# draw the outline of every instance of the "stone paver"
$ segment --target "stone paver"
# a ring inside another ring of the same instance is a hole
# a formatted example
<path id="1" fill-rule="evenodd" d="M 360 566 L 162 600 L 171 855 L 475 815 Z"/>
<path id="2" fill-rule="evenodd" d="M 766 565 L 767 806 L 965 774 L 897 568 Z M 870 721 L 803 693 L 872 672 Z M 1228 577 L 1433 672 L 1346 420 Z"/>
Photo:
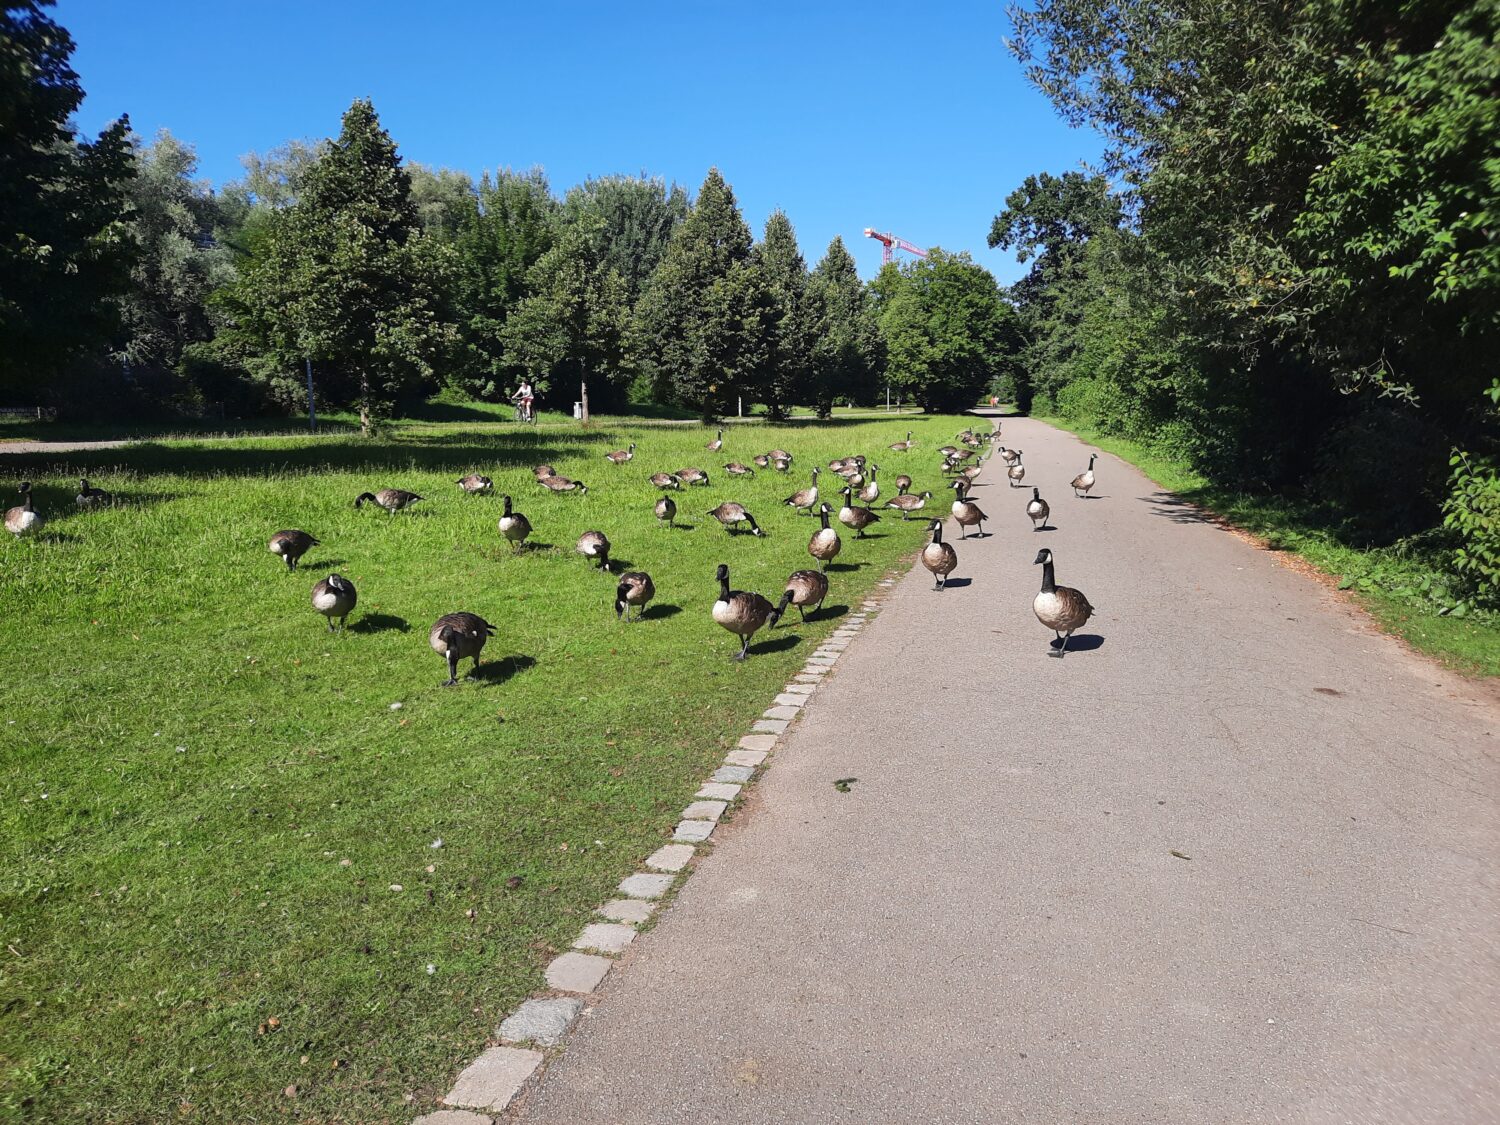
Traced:
<path id="1" fill-rule="evenodd" d="M 694 843 L 698 843 L 708 839 L 712 835 L 716 822 L 705 820 L 684 820 L 679 822 L 674 832 L 674 840 Z"/>
<path id="2" fill-rule="evenodd" d="M 574 949 L 590 949 L 607 953 L 617 953 L 622 951 L 635 939 L 636 930 L 630 925 L 614 923 L 591 923 L 585 926 L 580 936 L 574 943 Z"/>
<path id="3" fill-rule="evenodd" d="M 787 685 L 784 690 L 784 694 L 792 695 L 804 698 L 811 695 L 813 691 L 813 685 L 795 682 Z"/>
<path id="4" fill-rule="evenodd" d="M 609 958 L 577 952 L 567 952 L 554 959 L 546 968 L 545 977 L 548 987 L 560 991 L 587 993 L 593 992 L 606 976 L 613 964 Z"/>
<path id="5" fill-rule="evenodd" d="M 448 1105 L 497 1111 L 503 1110 L 526 1083 L 543 1059 L 542 1053 L 536 1050 L 497 1046 L 488 1049 L 461 1073 L 454 1087 L 442 1100 Z"/>
<path id="6" fill-rule="evenodd" d="M 634 923 L 644 923 L 656 909 L 656 904 L 642 899 L 613 899 L 600 908 L 598 913 L 614 921 Z"/>
<path id="7" fill-rule="evenodd" d="M 787 720 L 775 719 L 760 719 L 754 723 L 752 729 L 757 732 L 776 734 L 784 733 L 788 725 Z"/>
<path id="8" fill-rule="evenodd" d="M 766 719 L 774 721 L 786 721 L 796 718 L 800 708 L 800 700 L 794 705 L 777 705 L 767 709 L 763 714 Z"/>
<path id="9" fill-rule="evenodd" d="M 560 1043 L 568 1028 L 582 1009 L 583 1000 L 571 998 L 528 999 L 511 1015 L 499 1025 L 496 1033 L 499 1038 L 515 1043 L 528 1042 L 543 1046 L 554 1046 Z"/>
<path id="10" fill-rule="evenodd" d="M 692 858 L 694 850 L 690 845 L 678 844 L 669 844 L 660 848 L 645 860 L 646 865 L 659 871 L 677 872 L 683 869 Z"/>
<path id="11" fill-rule="evenodd" d="M 804 683 L 808 677 L 817 678 L 825 676 L 829 670 L 827 666 L 820 664 L 814 664 L 810 663 L 805 665 L 803 670 L 799 673 L 799 677 L 804 678 Z"/>
<path id="12" fill-rule="evenodd" d="M 695 795 L 700 798 L 730 801 L 736 800 L 741 789 L 741 785 L 716 782 L 709 782 L 702 785 Z"/>
<path id="13" fill-rule="evenodd" d="M 726 755 L 725 761 L 730 765 L 751 767 L 758 766 L 764 761 L 767 755 L 765 751 L 735 750 Z"/>
<path id="14" fill-rule="evenodd" d="M 721 817 L 727 806 L 725 802 L 713 800 L 700 800 L 692 803 L 683 810 L 682 817 L 686 820 L 696 820 L 701 819 L 716 820 Z"/>
<path id="15" fill-rule="evenodd" d="M 633 898 L 655 899 L 665 894 L 672 882 L 672 875 L 638 873 L 629 876 L 620 883 L 618 889 L 624 894 Z"/>
<path id="16" fill-rule="evenodd" d="M 711 776 L 712 782 L 727 783 L 745 783 L 750 780 L 754 772 L 752 768 L 743 766 L 731 766 L 719 767 Z"/>
<path id="17" fill-rule="evenodd" d="M 490 1116 L 466 1110 L 441 1110 L 423 1115 L 413 1120 L 412 1125 L 493 1125 L 494 1119 Z"/>
<path id="18" fill-rule="evenodd" d="M 810 687 L 814 687 L 822 682 L 822 677 L 808 674 L 804 672 L 798 674 L 795 678 L 798 683 Z"/>
<path id="19" fill-rule="evenodd" d="M 777 740 L 775 735 L 761 734 L 753 734 L 742 737 L 737 744 L 740 749 L 751 751 L 768 751 L 774 748 Z"/>

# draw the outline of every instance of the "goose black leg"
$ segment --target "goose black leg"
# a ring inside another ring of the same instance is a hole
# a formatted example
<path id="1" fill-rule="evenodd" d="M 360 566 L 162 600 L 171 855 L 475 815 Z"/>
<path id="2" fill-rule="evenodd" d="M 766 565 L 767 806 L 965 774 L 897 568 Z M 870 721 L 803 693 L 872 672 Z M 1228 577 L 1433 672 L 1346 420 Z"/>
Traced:
<path id="1" fill-rule="evenodd" d="M 749 635 L 742 638 L 742 649 L 736 654 L 731 658 L 736 661 L 744 661 L 747 657 L 748 653 Z"/>
<path id="2" fill-rule="evenodd" d="M 457 671 L 458 657 L 455 649 L 450 647 L 446 655 L 448 667 L 450 675 L 444 686 L 455 686 L 457 683 Z"/>

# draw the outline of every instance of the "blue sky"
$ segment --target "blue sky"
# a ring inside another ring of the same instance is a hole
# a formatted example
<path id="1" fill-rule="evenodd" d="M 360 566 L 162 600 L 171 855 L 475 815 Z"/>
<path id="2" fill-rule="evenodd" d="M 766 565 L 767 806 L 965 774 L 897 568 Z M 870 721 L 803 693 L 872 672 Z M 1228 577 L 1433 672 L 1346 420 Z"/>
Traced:
<path id="1" fill-rule="evenodd" d="M 843 236 L 867 277 L 879 269 L 879 245 L 861 234 L 870 225 L 923 245 L 968 251 L 1006 282 L 1026 269 L 984 243 L 989 224 L 1007 193 L 1032 171 L 1064 171 L 1099 153 L 1095 136 L 1066 128 L 1001 46 L 1007 23 L 1000 3 L 718 3 L 510 3 L 457 0 L 414 3 L 262 0 L 252 4 L 175 0 L 60 0 L 54 14 L 79 43 L 74 62 L 87 93 L 78 124 L 92 133 L 124 111 L 144 136 L 165 127 L 197 148 L 203 175 L 219 184 L 239 175 L 239 156 L 295 138 L 329 136 L 352 99 L 369 95 L 406 159 L 467 170 L 542 165 L 558 193 L 591 174 L 647 171 L 696 189 L 711 164 L 722 168 L 757 234 L 772 208 L 787 211 L 811 265 L 836 233 Z"/>

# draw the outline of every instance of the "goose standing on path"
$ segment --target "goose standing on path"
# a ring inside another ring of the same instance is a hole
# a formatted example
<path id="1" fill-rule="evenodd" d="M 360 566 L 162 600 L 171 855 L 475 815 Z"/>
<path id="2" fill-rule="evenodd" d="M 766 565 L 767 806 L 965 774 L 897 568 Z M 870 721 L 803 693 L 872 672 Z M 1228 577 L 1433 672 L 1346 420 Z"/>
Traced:
<path id="1" fill-rule="evenodd" d="M 352 582 L 343 576 L 335 573 L 316 583 L 312 590 L 311 603 L 315 611 L 326 616 L 329 632 L 335 631 L 334 619 L 339 618 L 339 629 L 347 626 L 347 618 L 357 604 L 357 592 Z"/>
<path id="2" fill-rule="evenodd" d="M 856 532 L 856 539 L 864 538 L 864 528 L 880 520 L 880 516 L 869 509 L 853 505 L 852 500 L 853 489 L 847 485 L 841 492 L 844 498 L 844 503 L 838 514 L 839 521 Z"/>
<path id="3" fill-rule="evenodd" d="M 879 464 L 871 464 L 868 483 L 859 491 L 859 499 L 866 504 L 872 503 L 879 498 L 880 492 L 877 477 L 880 468 Z"/>
<path id="4" fill-rule="evenodd" d="M 616 592 L 614 607 L 618 618 L 622 618 L 627 624 L 631 622 L 630 607 L 637 607 L 639 611 L 635 620 L 639 620 L 644 608 L 652 599 L 655 593 L 654 584 L 648 572 L 632 571 L 622 574 Z"/>
<path id="5" fill-rule="evenodd" d="M 813 466 L 810 487 L 798 491 L 783 500 L 784 505 L 792 507 L 796 510 L 805 509 L 808 514 L 812 514 L 812 508 L 818 503 L 819 492 L 817 481 L 821 469 L 817 466 Z"/>
<path id="6" fill-rule="evenodd" d="M 718 430 L 714 440 L 706 444 L 705 449 L 711 452 L 717 452 L 721 450 L 723 446 L 723 430 Z"/>
<path id="7" fill-rule="evenodd" d="M 740 523 L 749 523 L 752 536 L 761 537 L 763 533 L 753 516 L 741 504 L 734 502 L 725 502 L 705 514 L 718 520 L 730 535 L 737 534 Z"/>
<path id="8" fill-rule="evenodd" d="M 803 622 L 807 620 L 806 607 L 812 606 L 815 613 L 820 610 L 829 590 L 829 581 L 821 571 L 799 570 L 789 576 L 782 596 L 774 611 L 771 621 L 773 626 L 779 621 L 789 604 L 796 607 Z"/>
<path id="9" fill-rule="evenodd" d="M 1025 468 L 1023 463 L 1019 459 L 1016 463 L 1008 468 L 1007 473 L 1009 479 L 1010 487 L 1021 487 L 1025 476 Z"/>
<path id="10" fill-rule="evenodd" d="M 456 481 L 457 485 L 467 494 L 482 494 L 490 492 L 494 486 L 490 477 L 480 474 L 469 474 Z"/>
<path id="11" fill-rule="evenodd" d="M 967 497 L 968 484 L 960 478 L 952 483 L 956 496 L 951 508 L 952 515 L 964 530 L 961 534 L 961 539 L 966 539 L 968 527 L 977 527 L 980 535 L 983 535 L 982 523 L 989 518 L 976 504 Z"/>
<path id="12" fill-rule="evenodd" d="M 582 495 L 586 495 L 588 491 L 588 486 L 582 482 L 555 475 L 539 478 L 538 483 L 552 492 L 566 492 L 577 491 Z"/>
<path id="13" fill-rule="evenodd" d="M 602 532 L 592 530 L 584 532 L 576 542 L 575 550 L 586 558 L 599 560 L 599 569 L 603 572 L 609 572 L 609 562 L 610 542 Z"/>
<path id="14" fill-rule="evenodd" d="M 30 481 L 23 481 L 17 491 L 25 497 L 21 505 L 13 507 L 6 512 L 4 519 L 5 528 L 18 538 L 39 533 L 46 520 L 33 508 L 32 485 Z"/>
<path id="15" fill-rule="evenodd" d="M 776 609 L 768 600 L 758 593 L 731 590 L 729 584 L 729 566 L 720 563 L 715 575 L 721 589 L 711 611 L 714 621 L 742 639 L 742 649 L 731 658 L 742 662 L 747 657 L 750 638 L 769 621 Z"/>
<path id="16" fill-rule="evenodd" d="M 1050 512 L 1050 506 L 1039 494 L 1039 488 L 1033 487 L 1033 498 L 1027 503 L 1026 512 L 1033 523 L 1034 531 L 1047 530 L 1047 522 Z"/>
<path id="17" fill-rule="evenodd" d="M 907 431 L 905 440 L 901 442 L 893 443 L 888 447 L 893 451 L 908 452 L 913 448 L 914 444 L 912 440 L 912 431 Z"/>
<path id="18" fill-rule="evenodd" d="M 112 502 L 112 495 L 108 491 L 91 486 L 88 478 L 80 478 L 80 490 L 74 500 L 79 508 L 87 508 L 107 505 Z"/>
<path id="19" fill-rule="evenodd" d="M 909 519 L 909 514 L 921 510 L 932 495 L 929 490 L 915 495 L 904 492 L 888 500 L 885 507 L 900 511 L 904 522 Z"/>
<path id="20" fill-rule="evenodd" d="M 513 544 L 513 549 L 518 551 L 531 533 L 532 528 L 526 515 L 513 511 L 511 495 L 502 496 L 503 506 L 502 515 L 498 522 L 498 528 L 502 536 Z"/>
<path id="21" fill-rule="evenodd" d="M 357 509 L 361 508 L 363 503 L 368 501 L 382 508 L 392 515 L 424 499 L 419 495 L 402 489 L 384 488 L 375 493 L 366 492 L 359 495 L 354 504 Z"/>
<path id="22" fill-rule="evenodd" d="M 1073 632 L 1084 625 L 1095 611 L 1082 592 L 1073 588 L 1056 586 L 1053 559 L 1051 549 L 1042 548 L 1033 563 L 1044 567 L 1040 592 L 1034 598 L 1033 609 L 1038 620 L 1057 635 L 1049 655 L 1060 658 L 1064 656 L 1067 643 Z"/>
<path id="23" fill-rule="evenodd" d="M 1097 455 L 1090 455 L 1088 466 L 1085 471 L 1074 478 L 1071 484 L 1076 497 L 1085 497 L 1094 485 L 1096 480 L 1094 466 Z"/>
<path id="24" fill-rule="evenodd" d="M 605 454 L 604 457 L 612 463 L 617 465 L 624 464 L 633 459 L 636 443 L 631 442 L 626 450 L 616 450 Z"/>
<path id="25" fill-rule="evenodd" d="M 430 629 L 429 644 L 434 651 L 446 658 L 449 676 L 444 686 L 457 685 L 457 666 L 461 659 L 472 658 L 474 662 L 472 673 L 479 667 L 481 653 L 488 638 L 496 629 L 477 614 L 459 612 L 441 616 Z"/>
<path id="26" fill-rule="evenodd" d="M 318 540 L 305 531 L 294 529 L 277 531 L 268 541 L 268 550 L 284 560 L 289 570 L 295 571 L 302 556 L 315 545 L 320 545 Z"/>
<path id="27" fill-rule="evenodd" d="M 1003 462 L 1007 465 L 1013 465 L 1020 459 L 1020 451 L 1009 449 L 1001 444 L 998 451 Z"/>
<path id="28" fill-rule="evenodd" d="M 923 566 L 936 577 L 935 589 L 940 591 L 944 588 L 947 577 L 957 566 L 957 555 L 952 545 L 944 542 L 942 538 L 942 519 L 932 519 L 928 529 L 932 535 L 931 542 L 923 548 L 920 557 Z"/>
<path id="29" fill-rule="evenodd" d="M 808 552 L 820 562 L 820 570 L 826 571 L 827 564 L 837 556 L 841 549 L 841 540 L 838 534 L 830 525 L 831 508 L 827 503 L 823 503 L 819 510 L 821 529 L 814 533 L 808 544 Z"/>
<path id="30" fill-rule="evenodd" d="M 675 527 L 675 517 L 677 510 L 677 505 L 671 497 L 663 496 L 656 501 L 654 508 L 654 513 L 658 521 L 663 521 L 670 528 Z"/>

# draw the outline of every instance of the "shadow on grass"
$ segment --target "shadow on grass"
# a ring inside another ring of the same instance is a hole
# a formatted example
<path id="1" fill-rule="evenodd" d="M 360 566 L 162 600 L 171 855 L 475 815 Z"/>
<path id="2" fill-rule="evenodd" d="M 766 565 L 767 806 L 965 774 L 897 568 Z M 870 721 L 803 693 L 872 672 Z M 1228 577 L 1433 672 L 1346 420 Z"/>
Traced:
<path id="1" fill-rule="evenodd" d="M 672 604 L 659 604 L 648 607 L 637 620 L 654 620 L 670 618 L 682 612 L 682 607 Z"/>
<path id="2" fill-rule="evenodd" d="M 405 633 L 410 631 L 411 626 L 404 618 L 394 615 L 378 613 L 370 613 L 362 616 L 353 624 L 348 627 L 351 632 L 372 634 L 394 630 Z"/>
<path id="3" fill-rule="evenodd" d="M 786 635 L 774 639 L 751 644 L 748 651 L 750 655 L 766 654 L 788 650 L 802 643 L 802 637 L 798 635 Z"/>
<path id="4" fill-rule="evenodd" d="M 470 674 L 469 679 L 492 686 L 502 684 L 521 672 L 536 666 L 538 662 L 533 656 L 519 654 L 512 654 L 498 660 L 482 664 Z"/>
<path id="5" fill-rule="evenodd" d="M 824 606 L 808 617 L 809 621 L 833 620 L 846 615 L 850 610 L 849 605 L 836 605 L 832 606 Z"/>
<path id="6" fill-rule="evenodd" d="M 867 563 L 829 563 L 826 569 L 829 572 L 851 572 L 856 571 L 868 565 Z"/>
<path id="7" fill-rule="evenodd" d="M 298 562 L 298 571 L 314 571 L 329 570 L 345 564 L 347 560 L 340 558 L 329 558 L 310 561 L 304 560 Z"/>
<path id="8" fill-rule="evenodd" d="M 1136 498 L 1141 502 L 1151 505 L 1154 514 L 1178 523 L 1210 523 L 1214 521 L 1212 516 L 1193 502 L 1180 495 L 1164 491 L 1157 491 L 1148 496 Z"/>

